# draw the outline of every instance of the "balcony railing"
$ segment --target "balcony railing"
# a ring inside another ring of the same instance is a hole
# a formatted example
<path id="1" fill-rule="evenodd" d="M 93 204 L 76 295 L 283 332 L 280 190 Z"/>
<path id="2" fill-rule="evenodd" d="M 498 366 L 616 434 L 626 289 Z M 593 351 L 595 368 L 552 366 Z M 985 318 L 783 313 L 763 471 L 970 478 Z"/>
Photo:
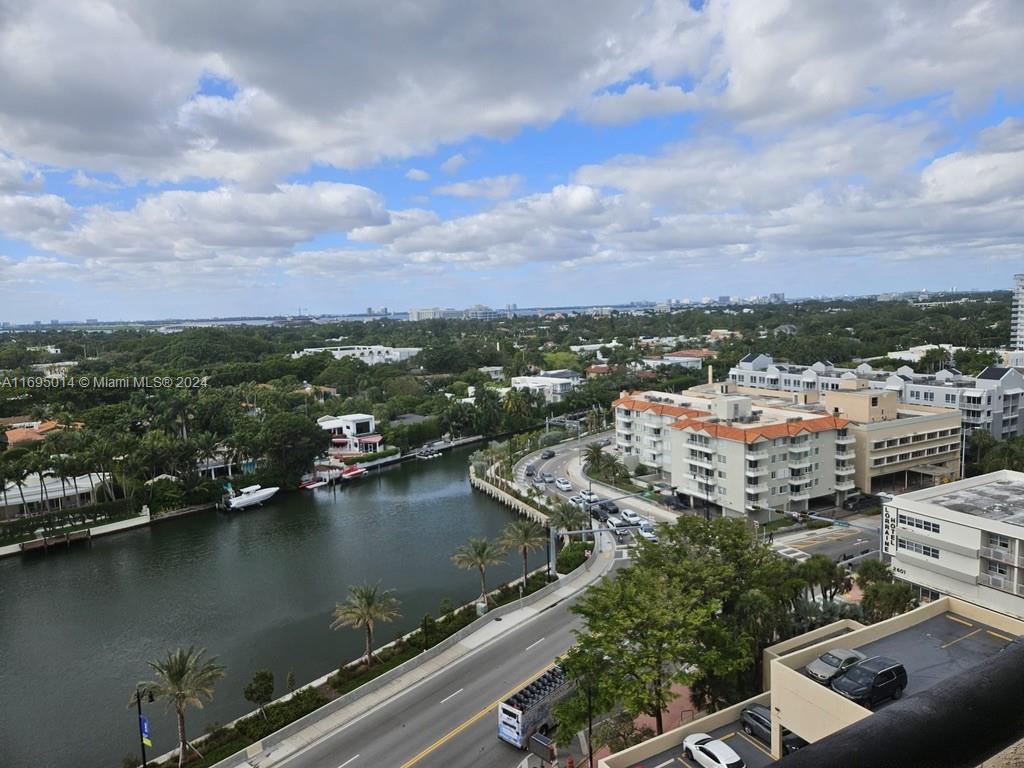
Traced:
<path id="1" fill-rule="evenodd" d="M 1014 558 L 1009 551 L 999 548 L 981 546 L 980 551 L 981 556 L 991 560 L 1000 562 L 1013 563 Z M 1023 561 L 1024 558 L 1017 558 Z"/>
<path id="2" fill-rule="evenodd" d="M 810 492 L 806 489 L 802 489 L 802 490 L 795 492 L 790 491 L 789 498 L 792 501 L 804 501 L 810 499 Z"/>
<path id="3" fill-rule="evenodd" d="M 811 446 L 806 443 L 801 444 L 789 446 L 789 452 L 792 454 L 796 454 L 800 455 L 809 453 Z"/>
<path id="4" fill-rule="evenodd" d="M 770 489 L 768 484 L 759 483 L 757 484 L 746 484 L 746 492 L 750 494 L 758 494 L 766 492 Z"/>
<path id="5" fill-rule="evenodd" d="M 985 573 L 979 575 L 977 580 L 979 584 L 988 586 L 1005 591 L 1013 592 L 1014 588 L 1012 580 L 1009 576 L 1001 576 Z M 1017 585 L 1017 590 L 1019 593 L 1021 585 Z"/>
<path id="6" fill-rule="evenodd" d="M 836 437 L 836 445 L 840 445 L 844 446 L 851 445 L 855 444 L 855 437 L 851 435 L 840 435 Z"/>
<path id="7" fill-rule="evenodd" d="M 835 486 L 836 490 L 841 491 L 849 491 L 855 489 L 855 483 L 851 480 L 842 480 L 836 482 Z"/>
<path id="8" fill-rule="evenodd" d="M 851 466 L 837 465 L 836 470 L 836 475 L 851 475 L 855 473 L 855 467 Z"/>
<path id="9" fill-rule="evenodd" d="M 790 460 L 788 464 L 790 469 L 809 469 L 814 463 L 808 459 L 800 459 L 798 460 Z"/>
<path id="10" fill-rule="evenodd" d="M 760 467 L 748 467 L 744 470 L 747 477 L 759 477 L 767 475 L 769 472 L 768 466 Z"/>

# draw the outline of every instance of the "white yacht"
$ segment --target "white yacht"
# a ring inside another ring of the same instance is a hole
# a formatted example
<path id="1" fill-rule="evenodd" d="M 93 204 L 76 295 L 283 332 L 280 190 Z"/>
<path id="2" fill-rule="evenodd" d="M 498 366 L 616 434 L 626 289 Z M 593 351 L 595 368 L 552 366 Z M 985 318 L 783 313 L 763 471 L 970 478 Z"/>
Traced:
<path id="1" fill-rule="evenodd" d="M 224 500 L 225 507 L 230 510 L 238 510 L 262 503 L 268 500 L 278 492 L 279 487 L 272 487 L 264 488 L 259 485 L 252 485 L 241 489 L 236 492 L 231 490 Z"/>

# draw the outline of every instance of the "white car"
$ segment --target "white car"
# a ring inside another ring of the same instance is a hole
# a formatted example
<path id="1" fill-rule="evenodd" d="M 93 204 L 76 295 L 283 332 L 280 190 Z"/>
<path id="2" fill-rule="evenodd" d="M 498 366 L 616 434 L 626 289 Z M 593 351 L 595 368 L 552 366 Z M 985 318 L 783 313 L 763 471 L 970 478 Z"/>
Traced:
<path id="1" fill-rule="evenodd" d="M 620 517 L 630 525 L 639 525 L 641 520 L 638 514 L 632 510 L 623 507 L 620 511 Z"/>
<path id="2" fill-rule="evenodd" d="M 686 756 L 694 763 L 703 768 L 745 768 L 745 763 L 736 752 L 723 742 L 703 733 L 696 733 L 688 736 L 684 739 L 683 745 Z"/>
<path id="3" fill-rule="evenodd" d="M 593 492 L 584 490 L 580 492 L 580 496 L 584 502 L 590 504 L 594 504 L 599 501 L 599 497 Z"/>
<path id="4" fill-rule="evenodd" d="M 583 499 L 580 495 L 575 495 L 569 498 L 569 502 L 574 505 L 581 507 L 584 507 L 585 503 Z"/>
<path id="5" fill-rule="evenodd" d="M 559 477 L 556 481 L 555 486 L 561 491 L 566 492 L 570 492 L 574 489 L 571 484 L 567 479 L 563 477 Z"/>
<path id="6" fill-rule="evenodd" d="M 638 532 L 639 536 L 645 540 L 650 542 L 657 543 L 658 542 L 658 538 L 652 530 L 641 528 Z"/>

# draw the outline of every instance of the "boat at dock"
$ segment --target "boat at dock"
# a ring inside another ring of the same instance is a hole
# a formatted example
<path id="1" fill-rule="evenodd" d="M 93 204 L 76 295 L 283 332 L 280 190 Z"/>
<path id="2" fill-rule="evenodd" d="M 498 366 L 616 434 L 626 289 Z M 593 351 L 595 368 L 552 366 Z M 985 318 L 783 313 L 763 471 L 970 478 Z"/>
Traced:
<path id="1" fill-rule="evenodd" d="M 275 495 L 280 487 L 272 487 L 264 488 L 259 485 L 248 486 L 236 492 L 228 485 L 228 493 L 224 499 L 224 507 L 230 510 L 239 510 L 263 503 Z"/>
<path id="2" fill-rule="evenodd" d="M 368 470 L 366 468 L 353 464 L 342 470 L 341 475 L 341 480 L 351 480 L 359 478 L 367 474 Z"/>
<path id="3" fill-rule="evenodd" d="M 416 454 L 416 458 L 426 460 L 438 458 L 442 455 L 440 450 L 438 448 L 431 446 L 423 446 Z"/>

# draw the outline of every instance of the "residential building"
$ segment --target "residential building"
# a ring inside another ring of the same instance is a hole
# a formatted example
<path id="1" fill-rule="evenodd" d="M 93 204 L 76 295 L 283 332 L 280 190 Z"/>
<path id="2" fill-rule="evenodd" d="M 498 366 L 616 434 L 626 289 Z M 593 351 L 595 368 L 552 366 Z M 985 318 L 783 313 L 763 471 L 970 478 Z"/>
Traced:
<path id="1" fill-rule="evenodd" d="M 534 376 L 517 376 L 511 378 L 511 389 L 524 389 L 541 394 L 547 404 L 561 402 L 570 391 L 576 387 L 580 378 L 560 378 L 551 376 L 538 375 Z"/>
<path id="2" fill-rule="evenodd" d="M 344 454 L 375 453 L 383 448 L 383 437 L 377 433 L 374 417 L 368 414 L 350 414 L 339 416 L 323 416 L 316 420 L 321 428 L 329 432 L 332 436 L 332 452 Z"/>
<path id="3" fill-rule="evenodd" d="M 598 360 L 602 360 L 601 350 L 605 348 L 610 349 L 614 349 L 623 346 L 621 343 L 614 339 L 608 342 L 588 343 L 569 346 L 570 351 L 577 354 L 584 353 L 591 353 L 595 354 Z"/>
<path id="4" fill-rule="evenodd" d="M 574 382 L 574 386 L 580 383 L 584 378 L 582 374 L 577 371 L 570 369 L 552 369 L 550 370 L 542 370 L 534 375 L 545 378 L 551 378 L 566 379 Z"/>
<path id="5" fill-rule="evenodd" d="M 1013 350 L 1024 350 L 1024 274 L 1015 274 L 1014 279 L 1014 285 L 1011 314 L 1011 334 L 1010 345 Z"/>
<path id="6" fill-rule="evenodd" d="M 107 475 L 92 473 L 74 477 L 60 478 L 48 475 L 42 483 L 38 474 L 30 474 L 21 485 L 11 482 L 0 488 L 0 519 L 10 519 L 18 517 L 44 514 L 62 509 L 72 509 L 96 503 L 98 490 Z"/>
<path id="7" fill-rule="evenodd" d="M 666 353 L 665 357 L 700 358 L 704 360 L 714 359 L 718 353 L 714 350 L 703 348 L 690 348 Z"/>
<path id="8" fill-rule="evenodd" d="M 483 366 L 478 368 L 477 370 L 492 380 L 499 381 L 504 378 L 504 368 L 501 366 Z"/>
<path id="9" fill-rule="evenodd" d="M 951 595 L 1003 613 L 1024 619 L 1024 473 L 1004 470 L 897 496 L 883 508 L 882 544 L 898 577 L 916 586 L 927 596 L 938 594 Z"/>
<path id="10" fill-rule="evenodd" d="M 649 392 L 626 394 L 614 402 L 617 447 L 626 462 L 642 463 L 669 477 L 678 494 L 687 496 L 692 506 L 721 512 L 725 516 L 765 520 L 774 512 L 796 513 L 808 511 L 812 498 L 839 506 L 855 488 L 849 468 L 854 458 L 854 440 L 847 429 L 847 420 L 822 412 L 780 405 L 754 407 L 752 398 L 731 391 L 729 385 L 719 385 L 715 391 L 692 389 L 680 394 Z"/>
<path id="11" fill-rule="evenodd" d="M 959 410 L 907 404 L 901 403 L 896 392 L 889 390 L 873 390 L 864 387 L 824 392 L 822 401 L 825 411 L 849 421 L 848 430 L 855 440 L 855 459 L 837 466 L 837 474 L 852 474 L 856 488 L 865 493 L 873 493 L 883 489 L 904 489 L 910 484 L 927 485 L 959 479 L 962 441 L 961 434 L 961 415 Z"/>
<path id="12" fill-rule="evenodd" d="M 748 354 L 728 373 L 728 379 L 738 385 L 790 392 L 815 391 L 821 393 L 846 387 L 856 380 L 862 380 L 871 389 L 896 391 L 903 403 L 960 409 L 964 432 L 981 429 L 989 432 L 994 439 L 1001 440 L 1024 435 L 1024 419 L 1019 418 L 1024 390 L 1024 374 L 1013 368 L 989 366 L 976 377 L 967 376 L 952 368 L 945 368 L 934 374 L 917 374 L 910 366 L 901 366 L 895 372 L 873 369 L 869 363 L 863 363 L 852 369 L 838 367 L 827 361 L 819 361 L 809 366 L 775 362 L 771 356 L 760 354 Z"/>
<path id="13" fill-rule="evenodd" d="M 925 345 L 912 346 L 905 350 L 898 350 L 889 352 L 886 356 L 890 359 L 896 359 L 914 363 L 919 363 L 927 353 L 933 350 L 942 350 L 946 355 L 947 359 L 951 360 L 955 352 L 964 350 L 966 347 L 959 347 L 947 344 L 927 344 Z"/>
<path id="14" fill-rule="evenodd" d="M 683 741 L 689 734 L 704 733 L 728 743 L 749 768 L 770 765 L 783 757 L 783 735 L 786 730 L 808 743 L 783 761 L 803 766 L 874 765 L 943 765 L 942 752 L 949 744 L 935 736 L 938 717 L 952 725 L 957 719 L 944 708 L 954 708 L 954 714 L 963 715 L 964 699 L 973 688 L 979 696 L 967 709 L 986 708 L 980 720 L 990 717 L 989 728 L 1004 731 L 984 734 L 989 752 L 977 752 L 978 762 L 1020 736 L 1016 719 L 998 716 L 1020 689 L 1014 671 L 1020 662 L 1023 621 L 962 599 L 946 595 L 891 619 L 867 626 L 847 618 L 765 648 L 762 693 L 684 724 L 598 761 L 598 768 L 640 768 L 644 766 L 694 765 L 683 756 Z M 903 666 L 907 676 L 906 690 L 900 690 L 904 700 L 872 710 L 805 675 L 804 667 L 835 647 L 856 650 L 870 658 L 891 658 Z M 768 719 L 767 745 L 743 732 L 742 711 L 754 706 L 765 707 Z M 839 750 L 835 741 L 843 731 L 849 737 Z M 991 688 L 979 690 L 979 681 L 987 679 Z M 972 744 L 979 750 L 983 738 L 980 734 Z M 896 717 L 904 732 L 891 728 Z M 871 759 L 857 761 L 868 751 Z"/>
<path id="15" fill-rule="evenodd" d="M 462 313 L 463 319 L 472 320 L 484 320 L 486 321 L 499 319 L 504 316 L 504 313 L 500 313 L 492 308 L 478 304 L 467 309 Z"/>
<path id="16" fill-rule="evenodd" d="M 436 307 L 433 308 L 417 309 L 409 309 L 408 316 L 410 321 L 420 321 L 438 319 L 461 319 L 463 315 L 462 311 L 451 308 L 444 309 Z"/>
<path id="17" fill-rule="evenodd" d="M 652 369 L 656 369 L 665 366 L 675 367 L 698 370 L 702 368 L 703 360 L 701 357 L 690 357 L 674 354 L 670 354 L 662 356 L 642 358 L 639 362 L 644 367 Z"/>
<path id="18" fill-rule="evenodd" d="M 349 357 L 353 357 L 361 360 L 368 365 L 373 365 L 402 362 L 411 358 L 420 352 L 423 348 L 398 348 L 379 345 L 349 345 L 345 346 L 338 346 L 307 348 L 293 353 L 291 357 L 295 359 L 305 356 L 329 353 L 337 360 Z"/>
<path id="19" fill-rule="evenodd" d="M 56 421 L 48 420 L 42 420 L 19 425 L 5 431 L 7 443 L 10 447 L 23 447 L 43 441 L 50 434 L 61 429 L 60 425 Z"/>

